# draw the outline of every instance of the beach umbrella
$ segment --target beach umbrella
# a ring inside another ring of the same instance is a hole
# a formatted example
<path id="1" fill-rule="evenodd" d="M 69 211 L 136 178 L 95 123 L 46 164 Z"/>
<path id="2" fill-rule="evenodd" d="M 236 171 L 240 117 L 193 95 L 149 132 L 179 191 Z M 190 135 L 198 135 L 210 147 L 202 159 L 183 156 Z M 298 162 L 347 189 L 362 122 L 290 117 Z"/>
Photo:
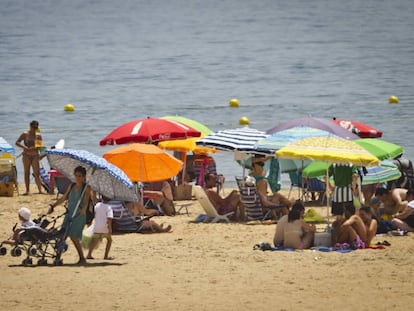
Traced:
<path id="1" fill-rule="evenodd" d="M 5 152 L 13 156 L 15 155 L 15 148 L 11 145 L 2 137 L 0 137 L 0 154 L 3 154 Z"/>
<path id="2" fill-rule="evenodd" d="M 278 125 L 266 131 L 267 134 L 270 134 L 291 128 L 299 126 L 305 126 L 327 131 L 342 138 L 352 139 L 358 139 L 359 137 L 335 123 L 331 120 L 320 118 L 309 117 L 305 118 L 301 118 L 288 121 Z"/>
<path id="3" fill-rule="evenodd" d="M 192 128 L 195 129 L 205 135 L 208 135 L 212 133 L 212 130 L 210 129 L 205 125 L 195 120 L 186 117 L 175 115 L 177 116 L 164 116 L 159 119 L 165 119 L 167 120 L 179 122 Z"/>
<path id="4" fill-rule="evenodd" d="M 269 153 L 273 154 L 277 150 L 278 150 L 295 141 L 305 138 L 310 137 L 329 136 L 330 132 L 316 128 L 305 126 L 296 126 L 284 130 L 273 133 L 267 137 L 256 142 L 255 146 L 258 152 Z"/>
<path id="5" fill-rule="evenodd" d="M 181 116 L 165 116 L 160 118 L 163 119 L 170 120 L 182 123 L 195 129 L 201 133 L 200 138 L 192 138 L 173 140 L 160 142 L 158 145 L 161 149 L 172 150 L 170 151 L 189 152 L 191 151 L 197 154 L 202 153 L 215 153 L 217 149 L 201 146 L 197 146 L 196 143 L 197 140 L 208 135 L 213 132 L 205 125 L 195 120 Z M 182 161 L 186 160 L 183 156 Z"/>
<path id="6" fill-rule="evenodd" d="M 256 151 L 255 144 L 258 140 L 265 138 L 268 136 L 265 132 L 255 129 L 246 126 L 241 128 L 220 130 L 197 140 L 196 145 L 201 146 L 213 147 L 225 151 L 236 151 L 249 153 L 253 153 Z"/>
<path id="7" fill-rule="evenodd" d="M 371 184 L 382 183 L 390 181 L 395 180 L 401 177 L 401 172 L 395 164 L 388 160 L 384 160 L 380 162 L 380 165 L 366 168 L 366 172 L 362 178 L 362 185 L 367 185 Z M 301 176 L 308 178 L 314 178 L 323 177 L 326 172 L 326 163 L 316 161 L 318 162 L 313 162 L 306 166 L 303 171 Z"/>
<path id="8" fill-rule="evenodd" d="M 77 166 L 83 166 L 87 171 L 86 180 L 87 184 L 95 191 L 103 195 L 112 199 L 124 201 L 137 201 L 137 197 L 135 193 L 133 184 L 123 171 L 107 161 L 103 158 L 84 150 L 64 149 L 49 149 L 45 151 L 51 167 L 52 167 L 73 182 L 75 181 L 74 170 Z"/>
<path id="9" fill-rule="evenodd" d="M 317 137 L 305 138 L 292 143 L 276 151 L 276 156 L 279 158 L 283 158 L 301 160 L 321 161 L 325 162 L 325 167 L 326 177 L 328 180 L 328 169 L 330 164 L 334 163 L 347 165 L 351 164 L 357 166 L 365 166 L 367 167 L 379 165 L 380 160 L 353 141 L 332 136 L 327 136 L 325 137 Z M 328 195 L 329 187 L 326 187 L 326 198 Z M 327 213 L 329 217 L 329 208 L 327 208 Z"/>
<path id="10" fill-rule="evenodd" d="M 106 152 L 103 156 L 109 162 L 115 165 L 125 172 L 126 175 L 134 182 L 152 182 L 165 180 L 177 175 L 183 166 L 182 162 L 154 145 L 150 144 L 140 144 L 137 143 L 119 147 Z"/>
<path id="11" fill-rule="evenodd" d="M 100 146 L 108 145 L 134 143 L 134 142 L 141 143 L 154 143 L 167 140 L 180 139 L 191 137 L 199 137 L 202 133 L 192 128 L 177 121 L 173 121 L 157 118 L 149 118 L 130 121 L 119 126 L 112 131 L 100 141 Z"/>
<path id="12" fill-rule="evenodd" d="M 376 156 L 379 160 L 391 159 L 401 155 L 404 151 L 403 147 L 399 145 L 377 138 L 365 138 L 361 139 L 355 140 L 356 143 L 361 146 L 372 154 Z"/>
<path id="13" fill-rule="evenodd" d="M 349 131 L 350 131 L 355 134 L 362 138 L 378 138 L 382 136 L 382 131 L 378 130 L 375 128 L 367 124 L 358 121 L 352 120 L 337 119 L 333 119 L 332 121 L 337 124 Z"/>

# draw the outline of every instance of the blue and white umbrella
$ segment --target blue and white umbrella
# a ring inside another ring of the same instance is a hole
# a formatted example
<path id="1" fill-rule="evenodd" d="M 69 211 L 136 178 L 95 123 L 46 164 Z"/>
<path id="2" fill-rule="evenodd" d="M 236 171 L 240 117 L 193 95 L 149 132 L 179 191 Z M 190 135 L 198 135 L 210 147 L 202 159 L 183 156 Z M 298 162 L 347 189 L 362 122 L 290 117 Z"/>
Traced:
<path id="1" fill-rule="evenodd" d="M 50 165 L 52 167 L 71 180 L 75 182 L 74 169 L 78 166 L 82 166 L 87 170 L 86 181 L 93 190 L 111 199 L 125 201 L 137 201 L 137 197 L 134 191 L 134 185 L 123 171 L 103 158 L 84 150 L 64 149 L 50 149 L 45 151 Z"/>
<path id="2" fill-rule="evenodd" d="M 246 127 L 241 128 L 221 130 L 208 135 L 198 140 L 197 140 L 196 144 L 200 146 L 212 147 L 216 148 L 220 150 L 229 151 L 239 151 L 249 153 L 253 153 L 256 151 L 255 144 L 258 140 L 265 138 L 268 136 L 264 131 L 260 131 L 252 128 Z"/>

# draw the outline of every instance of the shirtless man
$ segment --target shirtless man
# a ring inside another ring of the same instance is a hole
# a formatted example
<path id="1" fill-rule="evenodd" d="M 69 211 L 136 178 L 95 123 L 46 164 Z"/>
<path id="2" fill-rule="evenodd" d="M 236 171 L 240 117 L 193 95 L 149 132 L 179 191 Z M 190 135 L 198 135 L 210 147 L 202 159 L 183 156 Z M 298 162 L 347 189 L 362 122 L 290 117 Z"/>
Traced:
<path id="1" fill-rule="evenodd" d="M 407 189 L 399 188 L 395 188 L 391 190 L 384 188 L 377 188 L 375 192 L 375 196 L 383 203 L 384 207 L 384 213 L 390 216 L 398 213 L 404 210 L 408 203 L 406 199 Z"/>
<path id="2" fill-rule="evenodd" d="M 376 234 L 377 230 L 377 221 L 372 215 L 372 211 L 370 207 L 368 206 L 362 206 L 359 210 L 359 215 L 363 222 L 366 228 L 367 234 L 366 242 L 366 246 L 369 246 L 373 238 Z"/>
<path id="3" fill-rule="evenodd" d="M 361 249 L 368 246 L 367 242 L 367 230 L 365 225 L 359 215 L 355 215 L 355 206 L 345 206 L 345 220 L 340 219 L 334 222 L 333 225 L 334 230 L 332 235 L 334 244 L 339 243 L 346 243 L 350 244 L 354 248 Z"/>
<path id="4" fill-rule="evenodd" d="M 207 173 L 205 176 L 205 191 L 210 201 L 220 215 L 224 215 L 230 212 L 234 212 L 233 216 L 232 216 L 235 220 L 244 221 L 246 220 L 245 208 L 243 203 L 241 202 L 240 197 L 238 191 L 234 190 L 227 196 L 223 198 L 213 189 L 216 185 L 216 175 L 212 173 Z"/>

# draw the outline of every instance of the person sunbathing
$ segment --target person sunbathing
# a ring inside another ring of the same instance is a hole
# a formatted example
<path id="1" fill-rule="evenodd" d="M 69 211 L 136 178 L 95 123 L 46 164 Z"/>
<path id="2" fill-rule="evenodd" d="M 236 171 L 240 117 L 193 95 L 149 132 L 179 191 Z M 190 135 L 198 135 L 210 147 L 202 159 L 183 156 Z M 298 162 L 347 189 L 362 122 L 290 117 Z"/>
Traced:
<path id="1" fill-rule="evenodd" d="M 150 219 L 146 219 L 144 218 L 138 223 L 138 227 L 137 232 L 142 233 L 165 233 L 172 232 L 172 226 L 168 224 L 165 228 L 163 222 L 161 225 Z M 157 216 L 159 212 L 153 209 L 148 209 L 143 206 L 141 202 L 126 202 L 125 205 L 131 215 L 135 217 L 148 216 Z"/>
<path id="2" fill-rule="evenodd" d="M 173 201 L 173 194 L 171 186 L 169 182 L 165 180 L 166 181 L 148 183 L 147 188 L 144 188 L 144 198 L 147 197 L 152 200 L 155 206 L 159 209 L 162 214 L 169 216 L 174 216 L 176 212 Z"/>
<path id="3" fill-rule="evenodd" d="M 251 174 L 255 179 L 256 183 L 256 187 L 260 197 L 260 201 L 263 207 L 265 208 L 269 206 L 280 205 L 284 205 L 284 207 L 279 209 L 279 210 L 283 215 L 287 215 L 291 206 L 292 206 L 292 201 L 291 201 L 283 195 L 278 192 L 273 193 L 272 195 L 268 196 L 268 182 L 265 176 L 264 166 L 264 162 L 259 159 L 252 159 L 252 169 Z"/>
<path id="4" fill-rule="evenodd" d="M 391 190 L 384 188 L 379 187 L 375 191 L 375 196 L 383 203 L 384 207 L 384 214 L 390 218 L 391 216 L 403 211 L 407 206 L 408 202 L 406 198 L 408 189 L 399 188 L 395 188 Z"/>
<path id="5" fill-rule="evenodd" d="M 362 206 L 359 210 L 359 215 L 363 222 L 366 228 L 367 236 L 366 240 L 366 244 L 367 248 L 370 245 L 373 238 L 376 234 L 378 225 L 377 221 L 373 215 L 371 208 L 368 206 Z"/>
<path id="6" fill-rule="evenodd" d="M 392 224 L 397 228 L 404 231 L 414 232 L 414 190 L 409 189 L 406 194 L 406 197 L 409 202 L 403 211 L 394 215 L 393 214 Z"/>
<path id="7" fill-rule="evenodd" d="M 237 221 L 246 221 L 245 205 L 241 202 L 240 196 L 237 190 L 234 190 L 224 198 L 220 196 L 214 188 L 216 186 L 216 182 L 217 178 L 215 174 L 211 173 L 207 173 L 204 178 L 205 186 L 204 190 L 210 201 L 220 215 L 224 215 L 228 213 L 233 212 L 233 216 L 229 217 Z"/>
<path id="8" fill-rule="evenodd" d="M 369 245 L 367 238 L 367 230 L 365 225 L 360 216 L 355 215 L 355 206 L 345 206 L 345 219 L 340 219 L 335 221 L 332 225 L 334 229 L 332 235 L 333 240 L 333 244 L 340 244 L 345 243 L 349 244 L 353 248 L 358 249 L 362 249 Z"/>
<path id="9" fill-rule="evenodd" d="M 283 246 L 284 242 L 284 235 L 285 227 L 288 222 L 288 214 L 283 216 L 278 220 L 276 227 L 275 233 L 273 241 L 274 242 L 274 246 L 277 247 Z M 305 209 L 302 203 L 298 200 L 293 205 L 291 209 L 292 210 L 296 209 L 299 210 L 300 214 L 300 218 L 303 219 Z"/>
<path id="10" fill-rule="evenodd" d="M 307 224 L 303 219 L 304 211 L 304 207 L 301 202 L 297 202 L 293 205 L 296 207 L 290 210 L 287 216 L 287 221 L 283 227 L 283 245 L 285 248 L 304 249 L 308 248 L 313 245 L 314 236 L 316 229 L 314 225 Z"/>

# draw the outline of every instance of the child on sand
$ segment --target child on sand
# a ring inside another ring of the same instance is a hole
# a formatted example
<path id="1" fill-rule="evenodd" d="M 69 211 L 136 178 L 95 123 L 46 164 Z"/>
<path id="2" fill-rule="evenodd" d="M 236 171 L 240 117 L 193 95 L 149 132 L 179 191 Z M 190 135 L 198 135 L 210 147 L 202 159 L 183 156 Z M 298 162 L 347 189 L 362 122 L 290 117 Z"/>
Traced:
<path id="1" fill-rule="evenodd" d="M 112 226 L 113 212 L 111 206 L 107 204 L 110 200 L 109 198 L 102 196 L 102 202 L 98 202 L 94 207 L 95 213 L 95 220 L 92 239 L 89 246 L 89 250 L 87 255 L 87 259 L 94 259 L 92 253 L 97 244 L 100 239 L 105 238 L 107 239 L 107 242 L 105 250 L 104 259 L 109 260 L 113 260 L 114 258 L 109 256 L 109 252 L 111 247 L 112 241 Z"/>

